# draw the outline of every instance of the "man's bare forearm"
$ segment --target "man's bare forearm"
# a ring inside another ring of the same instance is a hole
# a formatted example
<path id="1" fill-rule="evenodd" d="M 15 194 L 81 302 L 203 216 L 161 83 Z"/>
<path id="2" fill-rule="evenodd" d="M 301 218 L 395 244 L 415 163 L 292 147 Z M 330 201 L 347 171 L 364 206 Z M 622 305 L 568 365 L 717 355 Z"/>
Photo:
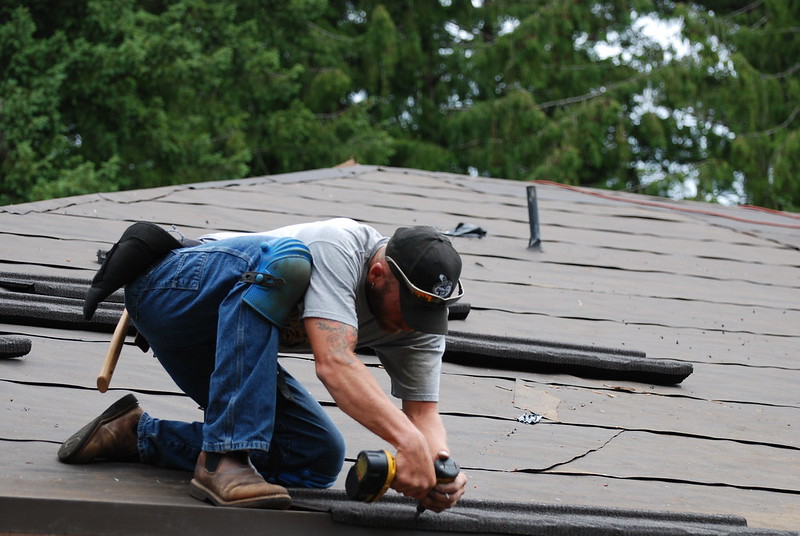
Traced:
<path id="1" fill-rule="evenodd" d="M 435 402 L 403 401 L 403 411 L 417 428 L 425 436 L 429 449 L 432 458 L 437 458 L 440 452 L 449 452 L 447 440 L 447 433 L 438 411 L 438 404 Z"/>
<path id="2" fill-rule="evenodd" d="M 354 350 L 357 339 L 357 330 L 351 326 L 323 319 L 307 319 L 307 330 L 310 335 L 314 352 L 317 375 L 336 402 L 339 408 L 371 431 L 397 448 L 410 440 L 416 431 L 411 423 L 397 406 L 390 401 L 368 369 L 355 355 Z"/>
<path id="3" fill-rule="evenodd" d="M 420 500 L 425 498 L 436 482 L 426 440 L 422 433 L 396 405 L 391 402 L 366 367 L 354 354 L 357 337 L 357 329 L 344 324 L 323 319 L 310 318 L 305 321 L 314 354 L 317 374 L 342 411 L 396 448 L 397 476 L 393 482 L 392 487 L 403 494 Z"/>

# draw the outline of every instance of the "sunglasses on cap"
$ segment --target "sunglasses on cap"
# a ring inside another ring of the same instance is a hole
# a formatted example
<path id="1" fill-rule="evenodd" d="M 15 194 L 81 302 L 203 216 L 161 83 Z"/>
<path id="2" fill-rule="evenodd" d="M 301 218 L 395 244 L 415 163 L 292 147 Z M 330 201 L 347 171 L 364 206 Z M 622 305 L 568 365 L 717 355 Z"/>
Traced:
<path id="1" fill-rule="evenodd" d="M 385 256 L 386 260 L 394 267 L 407 288 L 414 297 L 421 301 L 431 304 L 448 304 L 456 302 L 463 297 L 464 293 L 463 286 L 460 279 L 458 281 L 458 290 L 457 294 L 446 297 L 442 297 L 419 288 L 410 281 L 394 260 L 390 256 Z"/>

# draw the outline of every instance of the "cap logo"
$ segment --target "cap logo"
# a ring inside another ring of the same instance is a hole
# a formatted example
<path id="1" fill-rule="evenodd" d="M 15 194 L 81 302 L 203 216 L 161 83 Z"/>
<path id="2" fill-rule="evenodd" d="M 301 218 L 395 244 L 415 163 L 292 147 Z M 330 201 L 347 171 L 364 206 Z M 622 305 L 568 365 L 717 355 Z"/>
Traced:
<path id="1" fill-rule="evenodd" d="M 439 277 L 440 282 L 436 284 L 433 288 L 433 293 L 438 296 L 444 298 L 448 297 L 451 293 L 453 288 L 453 283 L 447 279 L 444 274 L 440 274 Z"/>

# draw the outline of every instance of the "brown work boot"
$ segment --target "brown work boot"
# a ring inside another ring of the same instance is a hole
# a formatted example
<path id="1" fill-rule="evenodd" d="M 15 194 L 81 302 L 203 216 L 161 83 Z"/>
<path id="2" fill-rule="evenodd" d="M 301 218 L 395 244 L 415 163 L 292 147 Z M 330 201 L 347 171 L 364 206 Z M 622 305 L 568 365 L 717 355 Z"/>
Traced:
<path id="1" fill-rule="evenodd" d="M 133 394 L 128 394 L 113 404 L 100 415 L 83 427 L 64 442 L 59 449 L 58 457 L 61 462 L 75 464 L 87 463 L 97 459 L 104 459 L 110 461 L 139 461 L 138 449 L 137 426 L 143 412 Z"/>
<path id="2" fill-rule="evenodd" d="M 198 458 L 190 488 L 190 494 L 199 500 L 208 501 L 217 506 L 228 506 L 273 509 L 287 509 L 291 504 L 291 497 L 284 487 L 269 483 L 258 473 L 250 461 L 246 452 L 225 452 L 215 470 L 209 470 L 206 466 L 206 452 L 201 452 Z"/>

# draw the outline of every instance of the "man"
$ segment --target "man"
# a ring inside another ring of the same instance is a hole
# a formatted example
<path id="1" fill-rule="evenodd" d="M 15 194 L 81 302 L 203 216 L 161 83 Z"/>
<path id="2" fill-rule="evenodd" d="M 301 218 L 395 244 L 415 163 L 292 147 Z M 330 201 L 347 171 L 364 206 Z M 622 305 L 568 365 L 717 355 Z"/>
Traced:
<path id="1" fill-rule="evenodd" d="M 341 470 L 345 444 L 338 430 L 311 395 L 276 362 L 279 347 L 296 351 L 305 348 L 313 352 L 316 373 L 341 410 L 396 448 L 397 473 L 392 488 L 419 501 L 423 508 L 439 512 L 454 505 L 465 492 L 466 477 L 461 473 L 453 483 L 437 484 L 432 461 L 449 455 L 446 433 L 437 406 L 440 369 L 447 323 L 447 304 L 461 298 L 461 260 L 447 238 L 430 227 L 399 228 L 389 240 L 367 226 L 345 218 L 286 227 L 262 234 L 222 234 L 205 237 L 202 245 L 170 251 L 166 257 L 125 287 L 125 303 L 133 321 L 175 383 L 204 409 L 204 423 L 187 423 L 157 419 L 142 411 L 132 394 L 124 397 L 63 443 L 58 458 L 65 463 L 84 463 L 99 459 L 134 459 L 155 465 L 194 471 L 189 493 L 219 506 L 287 508 L 291 501 L 286 487 L 330 487 Z M 391 402 L 354 351 L 362 346 L 374 349 L 392 379 L 392 394 L 402 400 L 402 410 Z"/>

